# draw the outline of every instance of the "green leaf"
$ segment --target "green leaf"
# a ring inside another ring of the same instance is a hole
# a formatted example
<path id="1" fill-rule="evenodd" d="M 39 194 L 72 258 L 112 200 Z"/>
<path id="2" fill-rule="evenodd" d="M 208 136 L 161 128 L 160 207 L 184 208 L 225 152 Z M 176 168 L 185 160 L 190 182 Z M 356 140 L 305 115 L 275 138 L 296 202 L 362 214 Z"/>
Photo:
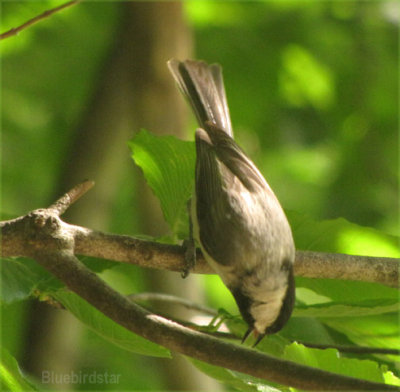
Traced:
<path id="1" fill-rule="evenodd" d="M 65 285 L 42 267 L 34 260 L 27 258 L 10 258 L 8 259 L 1 259 L 1 298 L 1 302 L 8 304 L 26 299 L 36 290 L 42 294 L 50 294 L 56 291 Z M 116 266 L 120 264 L 115 262 L 89 257 L 79 257 L 87 267 L 96 272 L 100 272 Z"/>
<path id="2" fill-rule="evenodd" d="M 2 346 L 1 351 L 0 379 L 1 381 L 1 390 L 14 392 L 26 391 L 30 391 L 37 390 L 23 375 L 20 370 L 17 362 L 15 358 Z"/>
<path id="3" fill-rule="evenodd" d="M 180 238 L 187 238 L 188 232 L 187 203 L 191 196 L 193 185 L 195 158 L 194 143 L 180 140 L 172 136 L 156 136 L 142 129 L 129 143 L 132 152 L 132 156 L 137 165 L 142 169 L 147 182 L 160 201 L 162 210 L 165 218 L 171 228 L 172 232 Z"/>
<path id="4" fill-rule="evenodd" d="M 296 280 L 296 287 L 305 287 L 334 302 L 339 302 L 345 304 L 353 304 L 357 305 L 361 302 L 367 303 L 369 301 L 371 306 L 377 306 L 377 300 L 399 300 L 398 290 L 379 284 L 375 283 L 355 281 L 331 279 L 317 279 L 298 277 Z M 300 293 L 299 300 L 301 297 L 301 291 Z"/>
<path id="5" fill-rule="evenodd" d="M 1 301 L 7 304 L 26 299 L 36 290 L 48 293 L 62 287 L 62 283 L 54 277 L 42 267 L 34 260 L 26 258 L 1 259 L 1 280 L 2 284 L 1 293 Z"/>
<path id="6" fill-rule="evenodd" d="M 384 373 L 385 382 L 388 384 L 397 385 L 395 386 L 400 386 L 400 378 L 396 377 L 393 373 L 393 372 L 388 371 Z"/>
<path id="7" fill-rule="evenodd" d="M 233 371 L 190 358 L 188 358 L 199 370 L 224 384 L 232 387 L 240 391 L 249 392 L 268 392 L 289 391 L 289 387 L 281 387 L 274 383 L 268 383 L 264 380 L 260 379 L 241 373 Z"/>
<path id="8" fill-rule="evenodd" d="M 8 304 L 17 301 L 27 298 L 31 293 L 37 281 L 38 277 L 36 274 L 25 265 L 17 259 L 1 259 L 1 301 Z"/>
<path id="9" fill-rule="evenodd" d="M 286 348 L 284 359 L 286 359 L 309 366 L 318 368 L 335 373 L 348 376 L 376 382 L 384 382 L 383 373 L 388 370 L 380 367 L 376 362 L 369 360 L 361 360 L 342 357 L 336 349 L 318 349 L 308 348 L 298 343 L 294 343 L 287 347 Z"/>
<path id="10" fill-rule="evenodd" d="M 388 336 L 384 331 L 388 328 L 386 324 L 389 316 L 398 312 L 399 304 L 398 290 L 375 283 L 330 279 L 315 279 L 296 277 L 297 295 L 297 305 L 293 316 L 306 317 L 315 317 L 326 325 L 343 334 L 352 342 L 366 346 L 391 348 L 399 344 L 398 334 Z M 373 229 L 359 226 L 342 219 L 318 222 L 295 212 L 289 212 L 288 216 L 291 223 L 297 248 L 318 251 L 335 252 L 392 257 L 399 257 L 398 238 Z M 294 333 L 293 339 L 297 338 Z"/>
<path id="11" fill-rule="evenodd" d="M 363 346 L 389 348 L 400 347 L 400 342 L 398 322 L 399 297 L 396 289 L 377 284 L 362 282 L 319 279 L 297 278 L 296 280 L 299 286 L 309 288 L 325 298 L 325 302 L 312 304 L 302 303 L 302 288 L 299 289 L 298 303 L 294 311 L 294 321 L 297 316 L 310 318 L 314 317 L 327 326 L 346 336 L 347 339 L 356 344 Z M 302 340 L 301 336 L 296 336 L 296 331 L 292 330 L 292 339 Z M 386 355 L 382 360 L 391 360 Z M 328 341 L 321 339 L 320 343 Z M 302 341 L 311 341 L 306 338 Z"/>
<path id="12" fill-rule="evenodd" d="M 356 344 L 362 346 L 387 348 L 391 349 L 400 347 L 400 339 L 398 319 L 398 310 L 397 312 L 375 316 L 336 318 L 325 319 L 323 323 L 347 336 L 347 338 Z M 388 360 L 400 361 L 400 355 L 385 355 L 383 359 Z"/>
<path id="13" fill-rule="evenodd" d="M 291 341 L 296 341 L 319 344 L 323 342 L 325 344 L 334 344 L 335 342 L 327 328 L 320 320 L 316 318 L 306 317 L 300 317 L 296 316 L 291 318 L 279 335 L 284 336 L 287 340 L 287 344 Z M 265 339 L 263 339 L 258 347 L 263 348 L 261 345 Z M 279 355 L 276 353 L 270 353 L 273 355 Z"/>
<path id="14" fill-rule="evenodd" d="M 119 325 L 96 309 L 81 298 L 75 294 L 64 290 L 60 290 L 53 296 L 60 302 L 76 317 L 89 328 L 105 339 L 126 350 L 144 355 L 159 357 L 170 357 L 170 352 L 163 347 L 149 341 L 131 332 L 125 328 Z"/>

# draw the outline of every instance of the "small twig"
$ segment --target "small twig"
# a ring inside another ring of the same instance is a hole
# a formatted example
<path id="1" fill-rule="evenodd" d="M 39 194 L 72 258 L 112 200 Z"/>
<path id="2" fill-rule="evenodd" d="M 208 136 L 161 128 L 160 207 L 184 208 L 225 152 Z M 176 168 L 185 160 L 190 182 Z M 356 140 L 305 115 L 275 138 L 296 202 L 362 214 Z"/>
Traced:
<path id="1" fill-rule="evenodd" d="M 215 316 L 218 314 L 215 310 L 193 302 L 183 298 L 177 296 L 161 293 L 143 292 L 145 293 L 132 294 L 127 296 L 127 298 L 133 300 L 134 302 L 149 301 L 169 303 L 179 305 L 191 310 L 196 310 L 208 315 Z"/>
<path id="2" fill-rule="evenodd" d="M 242 339 L 242 336 L 238 336 L 232 333 L 215 330 L 210 329 L 210 327 L 206 325 L 200 325 L 192 322 L 161 314 L 157 315 L 167 319 L 168 319 L 177 323 L 194 331 L 200 332 L 204 334 L 218 338 L 225 339 L 233 340 L 239 343 Z"/>
<path id="3" fill-rule="evenodd" d="M 1 34 L 0 35 L 0 40 L 11 37 L 16 35 L 23 30 L 40 21 L 49 17 L 55 13 L 61 11 L 61 10 L 76 4 L 80 2 L 82 0 L 75 0 L 68 2 L 52 9 L 46 11 L 39 15 L 38 15 L 19 26 L 11 29 Z"/>
<path id="4" fill-rule="evenodd" d="M 145 293 L 140 293 L 128 295 L 127 298 L 137 303 L 150 301 L 153 302 L 169 303 L 182 306 L 190 310 L 196 310 L 214 318 L 212 320 L 219 316 L 216 310 L 193 302 L 177 296 L 162 293 L 144 292 Z M 228 339 L 240 340 L 241 338 L 231 333 L 219 331 L 214 327 L 210 329 L 210 322 L 206 325 L 200 325 L 189 321 L 174 317 L 165 313 L 157 311 L 157 315 L 171 320 L 191 329 L 213 336 Z M 150 311 L 152 309 L 145 306 L 145 309 Z"/>
<path id="5" fill-rule="evenodd" d="M 307 347 L 321 349 L 327 349 L 331 348 L 336 349 L 340 352 L 348 353 L 361 354 L 375 354 L 396 355 L 400 355 L 400 349 L 393 349 L 374 347 L 368 347 L 336 345 L 331 345 L 319 344 L 303 342 L 298 342 Z"/>
<path id="6" fill-rule="evenodd" d="M 58 215 L 62 215 L 68 208 L 80 198 L 89 190 L 94 186 L 94 181 L 87 180 L 77 185 L 61 197 L 54 203 L 48 209 L 54 210 Z"/>

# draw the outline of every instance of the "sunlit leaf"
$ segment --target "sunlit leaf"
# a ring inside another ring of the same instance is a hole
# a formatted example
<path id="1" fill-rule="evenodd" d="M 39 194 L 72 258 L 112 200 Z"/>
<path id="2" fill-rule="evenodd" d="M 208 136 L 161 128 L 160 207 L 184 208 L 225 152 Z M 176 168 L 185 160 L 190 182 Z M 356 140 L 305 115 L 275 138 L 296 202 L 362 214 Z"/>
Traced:
<path id="1" fill-rule="evenodd" d="M 3 346 L 1 349 L 0 380 L 0 384 L 1 390 L 14 392 L 27 391 L 33 391 L 38 389 L 23 376 L 16 360 Z"/>
<path id="2" fill-rule="evenodd" d="M 316 221 L 305 215 L 294 211 L 286 211 L 289 221 L 290 221 L 297 249 L 327 252 L 335 252 L 371 256 L 391 257 L 400 258 L 399 242 L 399 238 L 385 233 L 372 228 L 361 226 L 350 222 L 343 218 L 334 219 L 332 220 Z"/>
<path id="3" fill-rule="evenodd" d="M 305 287 L 312 290 L 316 293 L 330 299 L 332 301 L 350 305 L 353 304 L 358 304 L 362 302 L 370 306 L 374 306 L 378 303 L 375 301 L 383 301 L 387 300 L 391 301 L 395 301 L 399 300 L 398 295 L 398 291 L 396 288 L 392 288 L 379 284 L 366 282 L 334 279 L 322 279 L 298 277 L 296 279 L 297 287 Z"/>
<path id="4" fill-rule="evenodd" d="M 318 368 L 332 372 L 348 376 L 376 382 L 384 382 L 383 373 L 388 370 L 380 367 L 376 362 L 369 360 L 364 360 L 352 359 L 341 356 L 339 352 L 335 349 L 318 349 L 308 348 L 298 343 L 294 343 L 286 348 L 285 355 L 285 359 L 297 362 L 306 365 Z"/>
<path id="5" fill-rule="evenodd" d="M 400 378 L 395 376 L 393 372 L 388 371 L 383 374 L 386 383 L 398 386 L 400 386 Z"/>

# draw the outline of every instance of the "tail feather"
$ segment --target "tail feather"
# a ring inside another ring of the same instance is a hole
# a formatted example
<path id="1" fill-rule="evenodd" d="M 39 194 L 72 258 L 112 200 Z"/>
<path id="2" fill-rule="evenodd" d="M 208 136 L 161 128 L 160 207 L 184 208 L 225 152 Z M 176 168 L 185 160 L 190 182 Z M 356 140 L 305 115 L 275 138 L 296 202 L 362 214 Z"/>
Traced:
<path id="1" fill-rule="evenodd" d="M 211 122 L 224 131 L 233 138 L 232 129 L 223 80 L 221 67 L 217 64 L 213 64 L 209 65 L 202 61 L 187 60 L 181 61 L 174 59 L 168 60 L 168 66 L 172 74 L 180 89 L 192 107 L 194 111 L 200 126 L 205 129 L 205 122 Z"/>

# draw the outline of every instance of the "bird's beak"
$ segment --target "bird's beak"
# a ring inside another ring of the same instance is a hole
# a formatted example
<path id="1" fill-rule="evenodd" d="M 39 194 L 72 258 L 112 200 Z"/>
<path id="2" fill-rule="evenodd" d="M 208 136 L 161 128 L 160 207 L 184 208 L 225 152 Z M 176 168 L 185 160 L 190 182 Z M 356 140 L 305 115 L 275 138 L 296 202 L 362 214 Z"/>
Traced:
<path id="1" fill-rule="evenodd" d="M 254 335 L 256 339 L 255 342 L 252 347 L 254 348 L 263 338 L 265 335 L 266 334 L 262 334 L 258 333 L 255 329 L 254 331 Z"/>
<path id="2" fill-rule="evenodd" d="M 242 342 L 242 345 L 251 333 L 252 331 L 256 340 L 252 347 L 254 348 L 263 338 L 265 335 L 266 334 L 261 334 L 254 328 L 250 327 L 243 336 L 241 344 Z"/>
<path id="3" fill-rule="evenodd" d="M 243 344 L 246 340 L 250 334 L 253 330 L 254 329 L 250 327 L 246 332 L 243 337 L 241 343 Z"/>

